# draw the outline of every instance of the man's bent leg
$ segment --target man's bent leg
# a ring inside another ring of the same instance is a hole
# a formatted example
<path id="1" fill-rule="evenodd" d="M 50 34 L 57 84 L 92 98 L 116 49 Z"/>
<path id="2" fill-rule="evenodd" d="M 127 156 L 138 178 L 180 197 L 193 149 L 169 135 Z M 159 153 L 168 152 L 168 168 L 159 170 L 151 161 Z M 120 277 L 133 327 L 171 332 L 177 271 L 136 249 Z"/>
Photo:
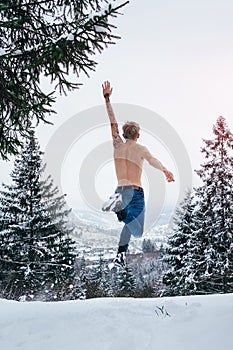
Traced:
<path id="1" fill-rule="evenodd" d="M 128 228 L 126 224 L 125 224 L 121 232 L 120 237 L 119 243 L 119 247 L 127 246 L 128 249 L 128 245 L 130 241 L 131 233 Z"/>
<path id="2" fill-rule="evenodd" d="M 132 235 L 135 237 L 141 237 L 143 233 L 144 223 L 144 210 L 137 216 L 139 217 L 135 218 L 131 221 L 125 224 L 123 228 L 120 236 L 119 247 L 128 245 L 127 246 L 127 249 L 129 244 L 131 236 Z"/>
<path id="3" fill-rule="evenodd" d="M 131 217 L 131 221 L 126 223 L 126 225 L 128 229 L 133 236 L 138 238 L 142 236 L 144 227 L 144 222 L 145 210 L 143 209 L 141 213 L 136 217 Z M 131 216 L 128 216 L 128 220 L 130 217 Z"/>

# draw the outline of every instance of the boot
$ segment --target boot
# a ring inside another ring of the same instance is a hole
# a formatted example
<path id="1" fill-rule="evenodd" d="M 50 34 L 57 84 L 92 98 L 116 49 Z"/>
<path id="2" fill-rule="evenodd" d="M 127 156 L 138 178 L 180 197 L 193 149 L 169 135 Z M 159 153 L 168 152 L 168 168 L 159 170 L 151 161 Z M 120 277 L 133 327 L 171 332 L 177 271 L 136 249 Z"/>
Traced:
<path id="1" fill-rule="evenodd" d="M 118 249 L 117 255 L 113 262 L 114 262 L 115 265 L 121 267 L 125 268 L 126 264 L 126 253 L 128 246 L 128 244 L 127 244 L 123 246 L 119 246 Z"/>

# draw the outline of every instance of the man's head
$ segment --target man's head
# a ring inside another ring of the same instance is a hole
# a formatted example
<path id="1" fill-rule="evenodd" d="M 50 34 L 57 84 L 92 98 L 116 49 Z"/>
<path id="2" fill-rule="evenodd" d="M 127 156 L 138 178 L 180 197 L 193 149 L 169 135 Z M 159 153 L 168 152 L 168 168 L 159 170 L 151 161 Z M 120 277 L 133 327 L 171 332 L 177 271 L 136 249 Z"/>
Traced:
<path id="1" fill-rule="evenodd" d="M 140 127 L 138 123 L 132 121 L 128 121 L 123 125 L 122 130 L 123 128 L 123 137 L 126 139 L 136 140 L 139 137 L 139 133 Z"/>

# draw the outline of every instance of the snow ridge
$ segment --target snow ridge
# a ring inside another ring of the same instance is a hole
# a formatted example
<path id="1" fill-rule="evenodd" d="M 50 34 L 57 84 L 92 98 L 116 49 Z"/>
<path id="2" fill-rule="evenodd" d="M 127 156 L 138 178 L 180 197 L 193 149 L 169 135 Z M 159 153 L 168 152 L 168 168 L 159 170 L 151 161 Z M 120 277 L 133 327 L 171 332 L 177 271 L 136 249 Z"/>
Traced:
<path id="1" fill-rule="evenodd" d="M 26 350 L 72 350 L 76 349 L 89 350 L 126 350 L 130 349 L 137 350 L 152 350 L 156 349 L 169 350 L 208 350 L 231 349 L 233 338 L 232 331 L 233 315 L 232 311 L 233 293 L 223 295 L 197 296 L 145 299 L 121 298 L 107 298 L 61 302 L 44 303 L 40 302 L 19 302 L 0 300 L 0 348 L 7 350 L 21 349 Z M 164 311 L 158 313 L 159 309 Z"/>

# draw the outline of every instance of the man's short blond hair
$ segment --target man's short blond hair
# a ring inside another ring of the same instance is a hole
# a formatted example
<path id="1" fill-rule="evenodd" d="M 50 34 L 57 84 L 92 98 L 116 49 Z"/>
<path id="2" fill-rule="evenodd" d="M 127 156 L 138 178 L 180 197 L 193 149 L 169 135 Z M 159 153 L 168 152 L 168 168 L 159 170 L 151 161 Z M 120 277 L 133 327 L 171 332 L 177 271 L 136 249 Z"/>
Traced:
<path id="1" fill-rule="evenodd" d="M 123 130 L 123 137 L 126 139 L 132 139 L 132 140 L 136 139 L 139 133 L 140 127 L 138 123 L 131 121 L 126 121 L 122 128 Z"/>

